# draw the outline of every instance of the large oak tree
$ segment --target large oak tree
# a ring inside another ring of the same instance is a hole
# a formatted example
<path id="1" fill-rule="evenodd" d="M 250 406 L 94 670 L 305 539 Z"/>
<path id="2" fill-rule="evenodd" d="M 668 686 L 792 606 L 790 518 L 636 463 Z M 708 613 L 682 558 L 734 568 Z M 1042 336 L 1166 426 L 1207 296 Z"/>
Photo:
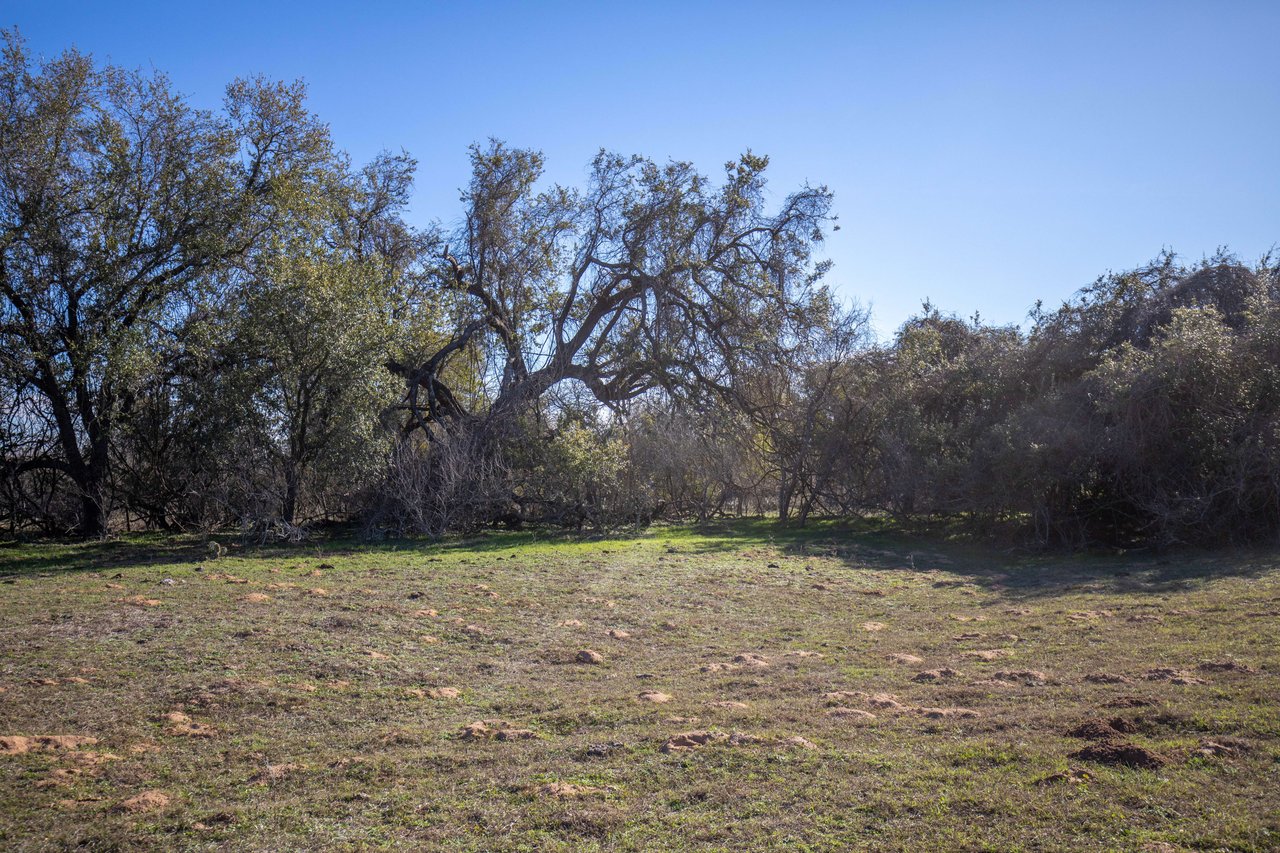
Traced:
<path id="1" fill-rule="evenodd" d="M 24 389 L 31 404 L 15 425 L 47 437 L 4 463 L 11 473 L 40 468 L 62 473 L 73 483 L 80 500 L 78 530 L 85 535 L 100 535 L 106 528 L 112 437 L 131 405 L 131 367 L 177 326 L 190 305 L 193 288 L 213 280 L 224 265 L 241 256 L 271 227 L 272 209 L 314 163 L 330 157 L 327 130 L 304 108 L 302 87 L 248 80 L 230 85 L 222 114 L 192 108 L 164 76 L 99 65 L 74 49 L 46 62 L 33 59 L 16 33 L 6 32 L 0 62 L 0 366 L 11 387 Z"/>

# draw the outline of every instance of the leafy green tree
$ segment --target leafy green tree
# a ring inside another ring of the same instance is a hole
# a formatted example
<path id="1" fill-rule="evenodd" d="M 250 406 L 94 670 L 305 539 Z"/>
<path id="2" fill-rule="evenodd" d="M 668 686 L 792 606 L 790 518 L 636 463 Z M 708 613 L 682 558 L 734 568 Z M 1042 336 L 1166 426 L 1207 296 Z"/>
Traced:
<path id="1" fill-rule="evenodd" d="M 74 50 L 41 64 L 32 60 L 17 33 L 6 32 L 0 62 L 0 358 L 11 381 L 34 390 L 40 416 L 51 424 L 57 442 L 36 456 L 6 462 L 13 469 L 45 468 L 66 474 L 79 496 L 78 532 L 90 536 L 103 534 L 108 522 L 112 442 L 127 411 L 149 356 L 192 309 L 195 291 L 269 232 L 279 193 L 330 153 L 327 131 L 304 107 L 302 87 L 243 80 L 229 86 L 223 115 L 194 109 L 175 93 L 166 77 L 98 65 Z"/>

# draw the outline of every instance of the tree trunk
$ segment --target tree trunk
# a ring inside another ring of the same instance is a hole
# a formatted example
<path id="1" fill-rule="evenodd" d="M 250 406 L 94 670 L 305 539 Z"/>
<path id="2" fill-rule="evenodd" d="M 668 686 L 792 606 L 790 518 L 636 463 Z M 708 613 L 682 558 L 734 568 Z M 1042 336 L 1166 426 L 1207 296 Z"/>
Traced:
<path id="1" fill-rule="evenodd" d="M 105 453 L 100 457 L 98 453 L 92 452 L 88 462 L 74 478 L 81 494 L 81 507 L 79 524 L 76 533 L 85 538 L 102 538 L 108 533 L 107 524 L 106 464 Z"/>
<path id="2" fill-rule="evenodd" d="M 779 489 L 778 510 L 779 518 L 779 522 L 783 524 L 787 523 L 790 513 L 790 506 L 794 492 L 794 484 L 788 479 L 784 479 Z"/>
<path id="3" fill-rule="evenodd" d="M 282 519 L 287 524 L 292 526 L 295 522 L 300 486 L 301 473 L 299 465 L 291 460 L 285 464 L 285 491 L 282 509 Z"/>

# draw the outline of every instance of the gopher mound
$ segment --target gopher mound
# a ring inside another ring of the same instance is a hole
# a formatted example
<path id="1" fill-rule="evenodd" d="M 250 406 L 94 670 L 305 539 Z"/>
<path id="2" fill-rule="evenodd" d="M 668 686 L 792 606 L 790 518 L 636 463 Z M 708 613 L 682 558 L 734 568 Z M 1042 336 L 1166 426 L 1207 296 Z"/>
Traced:
<path id="1" fill-rule="evenodd" d="M 1093 761 L 1104 764 L 1126 766 L 1139 769 L 1157 769 L 1167 764 L 1168 759 L 1157 753 L 1132 743 L 1115 740 L 1107 740 L 1090 744 L 1082 749 L 1070 754 L 1070 758 Z"/>

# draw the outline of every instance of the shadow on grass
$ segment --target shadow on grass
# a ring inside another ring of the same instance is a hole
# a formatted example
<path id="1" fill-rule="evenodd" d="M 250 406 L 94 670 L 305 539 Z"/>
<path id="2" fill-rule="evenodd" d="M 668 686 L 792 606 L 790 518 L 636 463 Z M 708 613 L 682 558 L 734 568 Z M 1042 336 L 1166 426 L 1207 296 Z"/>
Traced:
<path id="1" fill-rule="evenodd" d="M 934 571 L 947 575 L 941 582 L 965 581 L 1015 600 L 1055 596 L 1087 586 L 1106 592 L 1160 593 L 1184 589 L 1217 577 L 1254 577 L 1274 569 L 1280 560 L 1273 549 L 1188 551 L 1165 556 L 1140 551 L 1121 554 L 1039 552 L 999 546 L 968 534 L 954 524 L 902 523 L 886 518 L 843 520 L 817 519 L 802 527 L 779 525 L 776 519 L 752 518 L 585 533 L 544 528 L 487 531 L 477 535 L 436 540 L 407 538 L 367 541 L 352 528 L 332 528 L 302 543 L 253 544 L 231 534 L 215 537 L 231 557 L 285 559 L 342 557 L 360 554 L 492 555 L 540 546 L 600 546 L 602 551 L 623 550 L 637 544 L 664 545 L 691 556 L 715 556 L 757 547 L 777 548 L 790 557 L 821 557 L 840 561 L 850 569 Z M 0 578 L 200 562 L 210 558 L 208 539 L 195 535 L 137 534 L 109 541 L 66 541 L 0 542 Z"/>

